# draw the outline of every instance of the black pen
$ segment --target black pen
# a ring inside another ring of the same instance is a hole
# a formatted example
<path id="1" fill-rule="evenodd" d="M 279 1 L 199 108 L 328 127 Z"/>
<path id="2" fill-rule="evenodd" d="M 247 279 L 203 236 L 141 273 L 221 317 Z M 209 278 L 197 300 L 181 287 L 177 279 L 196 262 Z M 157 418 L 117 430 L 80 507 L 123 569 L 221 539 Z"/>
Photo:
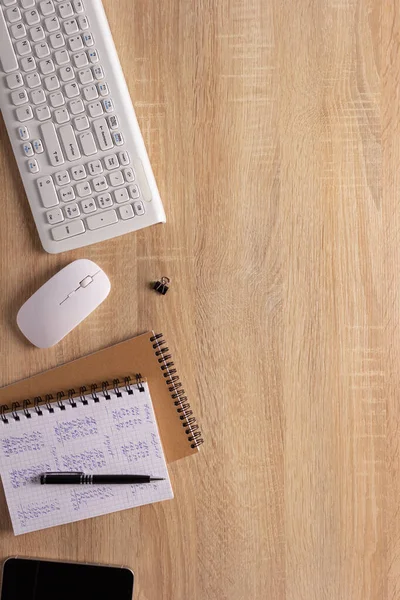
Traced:
<path id="1" fill-rule="evenodd" d="M 113 474 L 86 475 L 84 472 L 49 472 L 41 475 L 40 480 L 41 484 L 76 484 L 80 485 L 87 484 L 136 484 L 149 483 L 155 481 L 161 481 L 165 479 L 161 478 L 153 478 L 147 475 Z"/>

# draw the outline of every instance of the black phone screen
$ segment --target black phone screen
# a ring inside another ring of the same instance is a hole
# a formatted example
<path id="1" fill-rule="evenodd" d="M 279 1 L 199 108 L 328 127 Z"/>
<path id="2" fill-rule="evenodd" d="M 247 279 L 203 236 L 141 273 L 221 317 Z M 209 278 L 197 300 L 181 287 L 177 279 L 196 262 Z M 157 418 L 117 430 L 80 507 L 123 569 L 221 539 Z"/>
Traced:
<path id="1" fill-rule="evenodd" d="M 131 570 L 124 568 L 76 563 L 67 563 L 17 558 L 9 558 L 4 564 L 1 600 L 132 600 L 134 575 Z"/>

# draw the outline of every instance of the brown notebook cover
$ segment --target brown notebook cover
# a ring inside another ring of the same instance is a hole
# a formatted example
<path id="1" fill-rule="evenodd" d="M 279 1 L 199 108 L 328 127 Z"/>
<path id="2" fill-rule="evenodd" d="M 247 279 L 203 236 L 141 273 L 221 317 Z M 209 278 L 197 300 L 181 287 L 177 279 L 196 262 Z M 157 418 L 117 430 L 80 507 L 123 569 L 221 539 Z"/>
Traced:
<path id="1" fill-rule="evenodd" d="M 102 386 L 102 381 L 117 379 L 123 382 L 125 377 L 139 373 L 148 381 L 167 462 L 172 462 L 197 452 L 202 440 L 196 421 L 189 406 L 169 351 L 162 336 L 153 332 L 148 332 L 141 335 L 26 379 L 0 389 L 0 405 L 6 405 L 11 408 L 13 401 L 22 404 L 23 399 L 45 398 L 46 394 L 51 394 L 56 398 L 57 392 L 62 391 L 66 393 L 72 388 L 78 391 L 81 386 L 86 386 L 89 390 L 92 383 Z"/>

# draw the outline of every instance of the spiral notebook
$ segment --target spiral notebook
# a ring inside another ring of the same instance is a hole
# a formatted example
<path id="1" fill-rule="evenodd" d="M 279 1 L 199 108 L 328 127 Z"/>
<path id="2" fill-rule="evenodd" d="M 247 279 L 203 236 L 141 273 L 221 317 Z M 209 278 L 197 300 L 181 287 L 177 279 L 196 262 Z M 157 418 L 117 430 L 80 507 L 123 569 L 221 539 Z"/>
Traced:
<path id="1" fill-rule="evenodd" d="M 136 384 L 132 384 L 127 376 L 122 387 L 115 381 L 111 390 L 104 383 L 100 392 L 93 385 L 91 393 L 75 397 L 71 392 L 66 400 L 59 394 L 56 405 L 48 400 L 43 405 L 37 402 L 33 410 L 15 408 L 11 414 L 3 414 L 3 422 L 0 431 L 0 471 L 15 535 L 102 515 L 138 506 L 172 498 L 173 494 L 156 422 L 148 385 L 138 377 Z M 164 479 L 160 481 L 137 485 L 40 485 L 40 474 L 54 471 L 122 474 L 127 473 L 141 474 Z"/>
<path id="2" fill-rule="evenodd" d="M 92 388 L 95 381 L 101 388 L 102 382 L 123 381 L 127 375 L 140 373 L 148 380 L 157 421 L 167 462 L 172 462 L 195 453 L 203 442 L 200 430 L 179 376 L 169 348 L 163 336 L 152 331 L 104 349 L 84 357 L 0 389 L 0 423 L 12 409 L 18 410 L 19 408 L 32 409 L 44 402 L 57 402 L 57 399 L 68 397 L 69 391 L 84 393 Z"/>

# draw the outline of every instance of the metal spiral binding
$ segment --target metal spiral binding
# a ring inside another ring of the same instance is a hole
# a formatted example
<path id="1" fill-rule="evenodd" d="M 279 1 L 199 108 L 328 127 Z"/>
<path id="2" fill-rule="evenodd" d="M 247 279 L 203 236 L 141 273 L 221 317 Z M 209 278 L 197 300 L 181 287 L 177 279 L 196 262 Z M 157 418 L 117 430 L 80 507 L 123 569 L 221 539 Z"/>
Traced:
<path id="1" fill-rule="evenodd" d="M 204 442 L 198 425 L 191 409 L 186 395 L 176 371 L 174 362 L 171 359 L 173 355 L 168 354 L 169 350 L 161 332 L 150 337 L 154 350 L 164 377 L 178 414 L 184 428 L 192 449 L 196 448 Z"/>
<path id="2" fill-rule="evenodd" d="M 31 405 L 31 401 L 28 399 L 27 399 L 23 401 L 23 412 L 26 417 L 30 419 L 31 417 L 31 413 L 29 409 L 28 408 L 29 405 Z"/>
<path id="3" fill-rule="evenodd" d="M 0 418 L 1 420 L 4 424 L 8 424 L 9 422 L 6 416 L 6 411 L 10 410 L 9 409 L 8 405 L 4 405 L 0 406 Z"/>

